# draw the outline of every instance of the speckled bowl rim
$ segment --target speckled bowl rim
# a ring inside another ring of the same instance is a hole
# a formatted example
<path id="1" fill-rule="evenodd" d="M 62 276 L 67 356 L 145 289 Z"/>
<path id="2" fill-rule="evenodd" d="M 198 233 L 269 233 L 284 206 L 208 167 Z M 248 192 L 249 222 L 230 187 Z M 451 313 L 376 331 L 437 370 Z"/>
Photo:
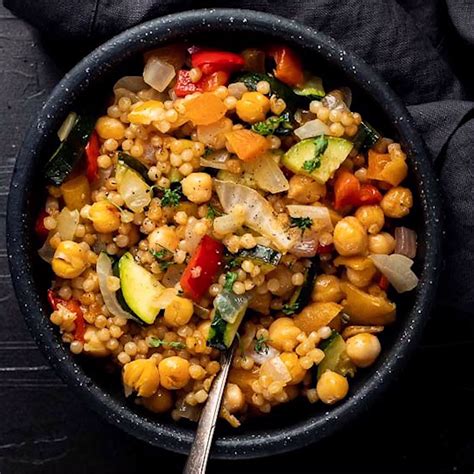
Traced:
<path id="1" fill-rule="evenodd" d="M 381 106 L 387 118 L 394 124 L 409 154 L 412 170 L 420 189 L 418 197 L 426 233 L 426 251 L 414 305 L 409 314 L 400 319 L 400 337 L 365 382 L 340 405 L 315 414 L 308 413 L 308 418 L 283 429 L 249 434 L 244 432 L 217 437 L 212 452 L 213 457 L 230 459 L 257 457 L 289 451 L 319 440 L 340 429 L 366 409 L 369 402 L 379 395 L 400 369 L 417 344 L 433 304 L 438 278 L 441 255 L 441 218 L 438 188 L 423 142 L 415 130 L 407 110 L 385 81 L 364 62 L 342 48 L 331 38 L 304 25 L 276 16 L 256 11 L 233 9 L 205 9 L 174 14 L 150 21 L 128 30 L 97 48 L 69 72 L 56 87 L 29 129 L 17 159 L 12 179 L 8 203 L 7 224 L 7 248 L 14 288 L 22 311 L 32 334 L 46 358 L 58 373 L 88 405 L 112 424 L 149 443 L 179 453 L 187 453 L 193 438 L 192 431 L 181 426 L 152 422 L 134 413 L 128 407 L 100 389 L 84 372 L 65 346 L 60 343 L 50 323 L 32 278 L 33 257 L 24 250 L 30 247 L 31 229 L 28 224 L 28 202 L 24 190 L 34 178 L 35 164 L 47 134 L 56 129 L 74 100 L 76 92 L 87 88 L 89 83 L 114 65 L 114 60 L 121 55 L 130 55 L 153 47 L 162 42 L 174 41 L 192 32 L 235 31 L 241 33 L 262 32 L 282 39 L 305 50 L 325 58 L 353 80 Z"/>

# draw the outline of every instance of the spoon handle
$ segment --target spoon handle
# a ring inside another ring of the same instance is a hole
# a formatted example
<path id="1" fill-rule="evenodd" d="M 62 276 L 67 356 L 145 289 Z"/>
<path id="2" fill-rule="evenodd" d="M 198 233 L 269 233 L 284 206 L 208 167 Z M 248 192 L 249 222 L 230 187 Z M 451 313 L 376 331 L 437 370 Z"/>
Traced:
<path id="1" fill-rule="evenodd" d="M 221 369 L 214 381 L 207 400 L 201 414 L 193 444 L 184 469 L 182 474 L 204 474 L 205 472 L 216 423 L 228 374 L 235 350 L 236 345 L 234 343 L 230 349 L 222 353 L 220 362 Z"/>

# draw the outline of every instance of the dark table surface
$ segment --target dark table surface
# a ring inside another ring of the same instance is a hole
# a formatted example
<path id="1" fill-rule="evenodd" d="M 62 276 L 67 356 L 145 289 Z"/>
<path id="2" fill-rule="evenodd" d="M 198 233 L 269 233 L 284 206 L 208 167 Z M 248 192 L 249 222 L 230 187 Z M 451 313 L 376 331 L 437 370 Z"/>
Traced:
<path id="1" fill-rule="evenodd" d="M 0 159 L 0 474 L 27 473 L 128 473 L 166 469 L 167 474 L 181 471 L 185 458 L 144 444 L 102 421 L 70 391 L 45 362 L 26 328 L 13 292 L 9 274 L 5 244 L 5 217 L 10 178 L 18 149 L 27 126 L 61 76 L 77 58 L 77 51 L 68 51 L 59 45 L 44 43 L 33 29 L 0 6 L 0 141 L 3 145 Z M 233 462 L 211 461 L 209 472 L 319 472 L 474 472 L 473 358 L 474 340 L 467 315 L 452 314 L 439 307 L 429 324 L 422 344 L 402 375 L 375 406 L 371 406 L 366 415 L 344 431 L 316 445 L 295 452 L 266 459 Z"/>

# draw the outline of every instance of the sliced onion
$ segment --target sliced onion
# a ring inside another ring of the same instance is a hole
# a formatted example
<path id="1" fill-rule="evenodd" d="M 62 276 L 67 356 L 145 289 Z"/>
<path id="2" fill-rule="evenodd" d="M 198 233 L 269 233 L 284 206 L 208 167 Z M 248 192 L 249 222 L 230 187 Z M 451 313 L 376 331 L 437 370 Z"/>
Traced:
<path id="1" fill-rule="evenodd" d="M 79 223 L 80 215 L 78 210 L 71 211 L 67 208 L 63 208 L 57 219 L 57 223 L 56 230 L 59 233 L 61 240 L 73 240 Z"/>
<path id="2" fill-rule="evenodd" d="M 266 153 L 253 161 L 244 164 L 245 171 L 251 174 L 255 180 L 258 187 L 273 194 L 283 192 L 289 190 L 289 183 L 283 172 L 274 157 L 271 153 Z"/>
<path id="3" fill-rule="evenodd" d="M 294 205 L 286 205 L 290 216 L 295 218 L 308 217 L 312 219 L 313 223 L 313 228 L 320 232 L 325 231 L 331 231 L 333 228 L 328 208 L 324 206 L 295 205 Z"/>
<path id="4" fill-rule="evenodd" d="M 177 290 L 174 288 L 167 288 L 162 291 L 162 292 L 156 301 L 157 306 L 161 309 L 165 309 L 177 295 Z"/>
<path id="5" fill-rule="evenodd" d="M 318 236 L 316 232 L 304 232 L 300 240 L 296 242 L 294 246 L 288 252 L 299 258 L 311 258 L 316 256 L 318 250 L 319 242 Z"/>
<path id="6" fill-rule="evenodd" d="M 195 314 L 203 319 L 208 319 L 210 318 L 211 310 L 208 309 L 193 302 L 194 314 Z"/>
<path id="7" fill-rule="evenodd" d="M 65 141 L 69 135 L 69 134 L 76 123 L 78 115 L 74 112 L 70 112 L 62 124 L 57 133 L 58 137 L 61 142 Z"/>
<path id="8" fill-rule="evenodd" d="M 114 93 L 116 89 L 125 89 L 131 92 L 136 93 L 142 90 L 147 88 L 147 85 L 144 80 L 142 76 L 124 76 L 115 83 L 113 87 Z"/>
<path id="9" fill-rule="evenodd" d="M 236 218 L 234 214 L 226 214 L 215 218 L 213 224 L 214 231 L 219 234 L 223 235 L 236 232 L 243 224 L 245 222 Z"/>
<path id="10" fill-rule="evenodd" d="M 280 352 L 272 346 L 268 345 L 268 351 L 256 352 L 254 348 L 250 351 L 245 352 L 245 356 L 252 358 L 258 365 L 262 365 L 263 364 L 267 361 L 276 357 L 279 356 Z"/>
<path id="11" fill-rule="evenodd" d="M 181 264 L 177 264 L 175 265 L 170 265 L 164 275 L 162 281 L 163 285 L 168 288 L 174 288 L 176 284 L 180 281 L 182 275 L 187 265 Z"/>
<path id="12" fill-rule="evenodd" d="M 106 253 L 102 252 L 97 259 L 96 269 L 99 282 L 99 287 L 105 304 L 107 308 L 113 316 L 123 317 L 129 319 L 135 319 L 133 315 L 124 310 L 118 302 L 115 292 L 113 292 L 108 289 L 107 280 L 109 276 L 113 276 L 112 265 L 111 260 Z"/>
<path id="13" fill-rule="evenodd" d="M 241 205 L 245 214 L 245 224 L 251 229 L 270 239 L 277 248 L 282 251 L 286 251 L 292 246 L 293 242 L 276 216 L 270 203 L 256 191 L 246 186 L 226 181 L 215 180 L 214 182 L 216 191 L 222 206 L 225 212 L 230 213 L 235 206 Z"/>
<path id="14" fill-rule="evenodd" d="M 185 240 L 186 246 L 185 250 L 190 254 L 193 254 L 200 242 L 202 238 L 202 234 L 195 231 L 195 227 L 199 221 L 195 220 L 190 220 L 187 224 L 185 230 Z"/>
<path id="15" fill-rule="evenodd" d="M 175 75 L 175 70 L 172 65 L 158 58 L 151 56 L 148 60 L 145 66 L 143 74 L 143 78 L 146 83 L 159 92 L 163 92 L 171 82 Z"/>
<path id="16" fill-rule="evenodd" d="M 204 167 L 209 167 L 209 168 L 225 170 L 227 169 L 227 162 L 231 154 L 225 149 L 224 150 L 220 150 L 212 153 L 205 157 L 200 157 L 200 165 Z"/>
<path id="17" fill-rule="evenodd" d="M 185 403 L 184 399 L 182 399 L 177 401 L 176 405 L 176 409 L 175 409 L 173 414 L 178 418 L 184 418 L 194 422 L 198 421 L 201 413 L 202 407 L 198 405 L 192 406 Z"/>
<path id="18" fill-rule="evenodd" d="M 261 365 L 260 372 L 260 376 L 266 375 L 272 380 L 277 382 L 281 382 L 285 384 L 291 381 L 291 375 L 288 369 L 283 361 L 282 361 L 279 356 L 270 359 L 266 361 Z"/>
<path id="19" fill-rule="evenodd" d="M 141 177 L 140 175 L 126 166 L 124 166 L 119 163 L 117 166 L 116 171 L 117 189 L 129 209 L 137 213 L 142 212 L 144 207 L 148 205 L 151 201 L 152 195 L 151 189 Z"/>
<path id="20" fill-rule="evenodd" d="M 416 256 L 417 246 L 417 236 L 416 232 L 408 228 L 404 227 L 397 227 L 395 230 L 395 238 L 396 242 L 395 253 L 398 254 L 404 255 L 410 258 L 414 258 Z"/>
<path id="21" fill-rule="evenodd" d="M 388 255 L 376 254 L 368 256 L 380 272 L 386 276 L 397 292 L 401 293 L 410 291 L 416 287 L 419 280 L 411 268 L 413 264 L 413 260 L 403 255 L 397 254 Z"/>
<path id="22" fill-rule="evenodd" d="M 300 127 L 294 130 L 295 135 L 302 140 L 308 138 L 315 137 L 321 135 L 329 135 L 330 131 L 329 127 L 325 123 L 318 119 L 314 119 L 307 122 Z"/>
<path id="23" fill-rule="evenodd" d="M 348 90 L 350 93 L 350 89 L 346 88 L 342 88 L 340 89 L 336 89 L 328 93 L 321 101 L 323 105 L 331 110 L 347 111 L 349 110 L 346 101 L 352 101 L 352 94 L 348 97 Z"/>
<path id="24" fill-rule="evenodd" d="M 51 246 L 49 242 L 49 237 L 44 243 L 42 247 L 38 250 L 38 254 L 42 260 L 43 260 L 49 264 L 51 264 L 55 251 Z"/>
<path id="25" fill-rule="evenodd" d="M 219 150 L 223 149 L 225 152 L 225 147 L 226 141 L 225 134 L 232 131 L 232 122 L 228 117 L 224 117 L 215 122 L 207 125 L 200 125 L 196 127 L 197 136 L 198 140 L 203 143 L 207 146 L 215 150 Z"/>

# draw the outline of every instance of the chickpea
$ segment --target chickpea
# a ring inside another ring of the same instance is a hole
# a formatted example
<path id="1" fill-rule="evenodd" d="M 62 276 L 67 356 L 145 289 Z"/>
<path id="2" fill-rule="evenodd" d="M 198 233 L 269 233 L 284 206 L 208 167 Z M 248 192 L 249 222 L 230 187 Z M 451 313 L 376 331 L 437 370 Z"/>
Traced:
<path id="1" fill-rule="evenodd" d="M 164 314 L 164 321 L 170 326 L 174 327 L 178 327 L 183 326 L 187 324 L 191 318 L 193 313 L 193 303 L 189 299 L 177 296 L 172 299 L 172 300 L 165 309 Z"/>
<path id="2" fill-rule="evenodd" d="M 109 201 L 104 200 L 93 203 L 89 210 L 89 218 L 92 220 L 94 228 L 97 232 L 104 233 L 110 233 L 116 231 L 120 227 L 121 219 L 119 210 Z"/>
<path id="3" fill-rule="evenodd" d="M 201 204 L 210 200 L 212 193 L 212 178 L 208 173 L 192 173 L 185 178 L 181 181 L 183 194 L 192 202 L 199 204 Z"/>
<path id="4" fill-rule="evenodd" d="M 346 351 L 348 356 L 357 367 L 364 368 L 373 364 L 381 352 L 381 345 L 377 336 L 369 333 L 361 333 L 346 339 Z"/>
<path id="5" fill-rule="evenodd" d="M 394 237 L 390 234 L 386 232 L 383 232 L 378 234 L 369 236 L 369 242 L 368 244 L 370 253 L 381 254 L 390 254 L 394 251 L 396 244 Z"/>
<path id="6" fill-rule="evenodd" d="M 368 245 L 368 240 L 366 231 L 358 219 L 352 216 L 348 216 L 339 221 L 336 225 L 334 231 L 334 244 L 338 253 L 343 256 L 350 256 L 364 254 L 366 253 Z"/>
<path id="7" fill-rule="evenodd" d="M 241 99 L 236 102 L 236 111 L 239 118 L 245 122 L 252 123 L 265 120 L 266 115 L 270 109 L 270 100 L 264 95 L 259 92 L 247 92 L 243 94 Z"/>
<path id="8" fill-rule="evenodd" d="M 123 383 L 137 392 L 139 396 L 148 397 L 154 394 L 158 388 L 160 381 L 160 374 L 153 359 L 137 359 L 126 364 L 123 369 Z"/>
<path id="9" fill-rule="evenodd" d="M 224 394 L 223 403 L 224 408 L 228 410 L 230 414 L 231 413 L 239 412 L 244 408 L 245 404 L 245 399 L 242 391 L 238 385 L 229 382 L 226 386 Z"/>
<path id="10" fill-rule="evenodd" d="M 347 267 L 346 273 L 348 280 L 354 285 L 358 287 L 364 287 L 368 286 L 371 282 L 376 272 L 376 269 L 374 265 L 369 266 L 369 267 L 362 270 L 355 270 L 351 268 Z"/>
<path id="11" fill-rule="evenodd" d="M 72 279 L 77 277 L 87 268 L 87 255 L 81 245 L 72 241 L 61 241 L 55 251 L 52 262 L 52 268 L 55 274 L 60 277 L 66 279 Z"/>
<path id="12" fill-rule="evenodd" d="M 173 397 L 171 392 L 161 387 L 159 387 L 155 393 L 151 396 L 143 399 L 142 404 L 149 410 L 155 413 L 161 413 L 168 412 L 172 408 L 173 404 Z"/>
<path id="13" fill-rule="evenodd" d="M 345 296 L 340 287 L 339 278 L 333 275 L 322 274 L 317 276 L 313 289 L 312 296 L 312 300 L 316 302 L 334 302 L 338 303 Z"/>
<path id="14" fill-rule="evenodd" d="M 293 352 L 284 352 L 279 356 L 286 366 L 291 376 L 291 380 L 288 385 L 294 385 L 300 383 L 303 379 L 306 373 L 306 370 L 304 370 L 299 361 L 299 358 L 297 354 Z"/>
<path id="15" fill-rule="evenodd" d="M 189 362 L 184 358 L 177 356 L 173 356 L 164 359 L 160 362 L 158 367 L 160 376 L 161 384 L 164 388 L 171 390 L 177 390 L 182 388 L 190 381 L 189 368 Z"/>
<path id="16" fill-rule="evenodd" d="M 377 205 L 368 205 L 359 207 L 355 213 L 355 216 L 360 222 L 369 234 L 377 234 L 383 228 L 385 221 L 384 217 L 384 213 L 381 207 Z"/>
<path id="17" fill-rule="evenodd" d="M 326 195 L 326 186 L 317 182 L 308 176 L 298 175 L 291 176 L 289 183 L 288 198 L 293 199 L 302 204 L 310 204 L 315 202 Z"/>
<path id="18" fill-rule="evenodd" d="M 164 248 L 172 252 L 174 252 L 177 248 L 179 243 L 179 239 L 174 229 L 168 226 L 161 226 L 153 231 L 148 237 L 149 247 L 150 248 L 158 251 Z"/>
<path id="19" fill-rule="evenodd" d="M 326 404 L 333 404 L 343 399 L 347 395 L 349 387 L 347 379 L 341 375 L 328 369 L 327 371 L 323 373 L 317 383 L 316 389 L 319 399 Z"/>
<path id="20" fill-rule="evenodd" d="M 401 218 L 408 215 L 413 205 L 413 197 L 410 189 L 403 187 L 394 187 L 387 192 L 383 198 L 380 204 L 383 211 L 387 217 L 396 218 Z"/>
<path id="21" fill-rule="evenodd" d="M 301 331 L 295 324 L 292 318 L 283 317 L 275 320 L 269 327 L 269 344 L 279 350 L 290 352 L 295 348 L 298 343 L 297 338 Z"/>
<path id="22" fill-rule="evenodd" d="M 106 116 L 104 116 L 99 118 L 96 124 L 96 130 L 99 136 L 103 139 L 111 139 L 120 140 L 124 138 L 125 134 L 125 126 L 120 120 Z"/>

